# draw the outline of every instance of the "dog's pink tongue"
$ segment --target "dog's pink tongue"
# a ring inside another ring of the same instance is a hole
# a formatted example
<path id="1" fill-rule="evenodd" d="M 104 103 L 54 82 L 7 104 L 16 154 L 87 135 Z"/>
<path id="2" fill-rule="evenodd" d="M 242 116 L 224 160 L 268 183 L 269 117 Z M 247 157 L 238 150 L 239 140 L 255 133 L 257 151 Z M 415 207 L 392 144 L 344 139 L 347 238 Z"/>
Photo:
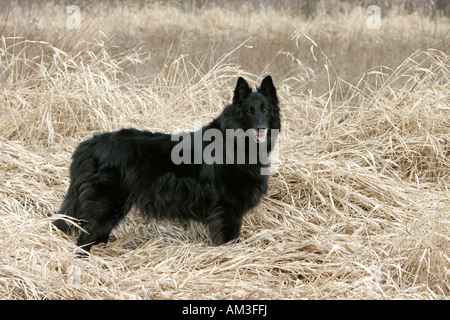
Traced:
<path id="1" fill-rule="evenodd" d="M 266 139 L 266 134 L 262 134 L 260 135 L 256 135 L 256 137 L 259 143 L 260 142 L 264 142 Z"/>

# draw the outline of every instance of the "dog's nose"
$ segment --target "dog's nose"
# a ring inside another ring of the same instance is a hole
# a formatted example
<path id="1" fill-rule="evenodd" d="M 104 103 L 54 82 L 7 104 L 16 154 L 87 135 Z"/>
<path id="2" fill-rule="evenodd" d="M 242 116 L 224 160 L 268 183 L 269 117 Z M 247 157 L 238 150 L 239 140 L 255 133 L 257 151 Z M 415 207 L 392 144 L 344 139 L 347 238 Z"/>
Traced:
<path id="1" fill-rule="evenodd" d="M 264 130 L 267 130 L 267 126 L 263 125 L 258 125 L 256 129 L 259 131 L 262 130 L 260 131 Z"/>

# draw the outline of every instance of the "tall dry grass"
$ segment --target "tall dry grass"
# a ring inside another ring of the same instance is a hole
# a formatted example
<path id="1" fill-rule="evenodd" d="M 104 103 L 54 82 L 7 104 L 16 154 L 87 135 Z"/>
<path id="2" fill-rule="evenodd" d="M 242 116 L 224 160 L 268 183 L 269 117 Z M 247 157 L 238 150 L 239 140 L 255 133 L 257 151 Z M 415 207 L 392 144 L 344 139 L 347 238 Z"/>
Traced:
<path id="1" fill-rule="evenodd" d="M 385 14 L 381 30 L 366 30 L 364 8 L 348 8 L 334 14 L 320 15 L 311 20 L 270 8 L 232 10 L 224 8 L 185 11 L 173 6 L 128 7 L 86 7 L 81 30 L 65 30 L 65 8 L 53 4 L 31 8 L 25 20 L 25 8 L 13 5 L 7 18 L 2 14 L 3 31 L 0 41 L 0 110 L 1 116 L 0 197 L 0 295 L 1 299 L 248 299 L 446 299 L 450 291 L 450 128 L 448 31 L 450 26 L 449 18 L 408 15 L 398 11 Z M 71 153 L 78 143 L 95 133 L 129 127 L 169 132 L 194 128 L 211 120 L 229 100 L 238 75 L 246 76 L 255 85 L 268 72 L 274 76 L 281 102 L 283 129 L 279 140 L 279 171 L 270 178 L 270 188 L 265 200 L 245 217 L 240 241 L 220 247 L 210 247 L 207 232 L 203 225 L 147 222 L 134 211 L 114 230 L 107 247 L 95 246 L 88 262 L 75 258 L 75 240 L 50 227 L 69 183 L 68 174 Z"/>

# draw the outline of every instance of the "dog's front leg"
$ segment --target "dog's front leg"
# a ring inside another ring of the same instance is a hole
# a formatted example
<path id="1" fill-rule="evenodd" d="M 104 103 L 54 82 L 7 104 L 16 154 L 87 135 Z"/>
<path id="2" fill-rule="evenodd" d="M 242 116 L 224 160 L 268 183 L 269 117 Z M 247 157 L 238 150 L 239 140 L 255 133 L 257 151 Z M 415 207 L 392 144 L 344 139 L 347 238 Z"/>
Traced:
<path id="1" fill-rule="evenodd" d="M 218 246 L 226 243 L 239 237 L 241 227 L 243 218 L 245 211 L 239 210 L 234 209 L 230 207 L 226 207 L 221 210 L 212 214 L 208 217 L 206 222 L 208 226 L 210 234 L 210 237 L 214 245 Z"/>

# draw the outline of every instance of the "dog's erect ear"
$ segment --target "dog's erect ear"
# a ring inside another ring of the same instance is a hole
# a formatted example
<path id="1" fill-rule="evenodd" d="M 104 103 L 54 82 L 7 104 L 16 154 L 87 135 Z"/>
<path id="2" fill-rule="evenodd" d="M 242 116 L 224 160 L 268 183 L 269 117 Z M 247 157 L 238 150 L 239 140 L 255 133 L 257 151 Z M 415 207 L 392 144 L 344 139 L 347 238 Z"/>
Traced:
<path id="1" fill-rule="evenodd" d="M 276 101 L 278 101 L 276 91 L 276 89 L 273 83 L 272 79 L 270 75 L 268 75 L 262 80 L 261 85 L 258 89 L 258 93 L 259 92 L 265 96 L 273 99 Z"/>
<path id="2" fill-rule="evenodd" d="M 233 102 L 233 104 L 239 104 L 240 101 L 249 95 L 252 91 L 250 87 L 244 78 L 240 77 L 239 76 L 236 87 L 234 91 Z"/>

